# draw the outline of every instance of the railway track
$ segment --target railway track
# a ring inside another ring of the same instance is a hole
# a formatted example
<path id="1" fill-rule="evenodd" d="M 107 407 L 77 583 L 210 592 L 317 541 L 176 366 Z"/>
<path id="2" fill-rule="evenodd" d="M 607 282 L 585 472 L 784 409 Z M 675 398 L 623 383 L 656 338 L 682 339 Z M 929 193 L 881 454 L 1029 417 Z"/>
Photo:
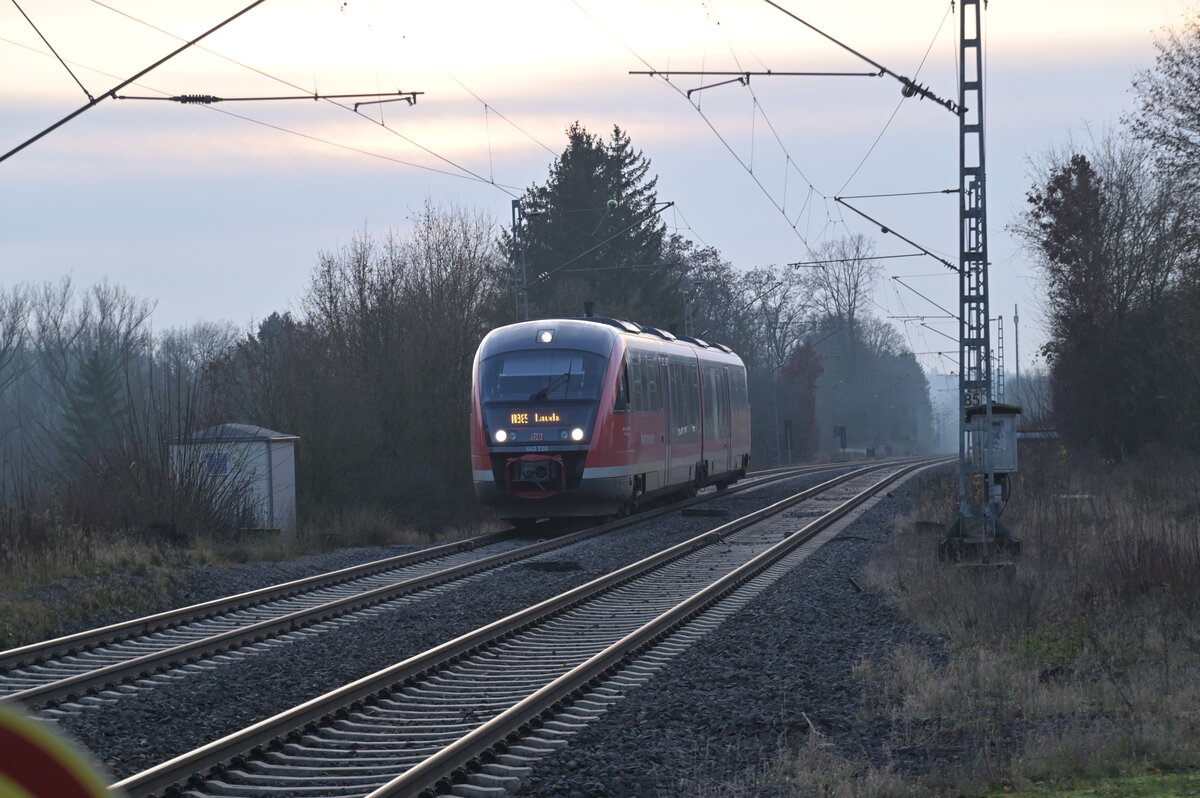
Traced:
<path id="1" fill-rule="evenodd" d="M 257 644 L 334 620 L 350 621 L 357 612 L 406 597 L 429 595 L 496 569 L 685 507 L 710 500 L 718 494 L 708 492 L 679 504 L 527 544 L 512 530 L 490 534 L 182 608 L 6 651 L 0 653 L 0 699 L 43 710 L 72 702 L 104 702 L 118 699 L 123 692 L 155 688 L 160 674 L 179 675 L 181 668 L 228 652 L 252 653 Z M 769 471 L 754 475 L 719 495 L 727 495 L 790 477 L 831 469 L 825 466 Z"/>
<path id="2" fill-rule="evenodd" d="M 622 690 L 652 675 L 653 671 L 792 566 L 787 559 L 830 532 L 832 524 L 897 479 L 927 463 L 877 465 L 836 478 L 465 635 L 113 785 L 134 798 L 182 793 L 192 796 L 320 795 L 341 796 L 495 795 L 515 786 L 537 758 L 563 744 L 573 731 L 618 698 Z M 804 500 L 803 513 L 783 514 Z"/>

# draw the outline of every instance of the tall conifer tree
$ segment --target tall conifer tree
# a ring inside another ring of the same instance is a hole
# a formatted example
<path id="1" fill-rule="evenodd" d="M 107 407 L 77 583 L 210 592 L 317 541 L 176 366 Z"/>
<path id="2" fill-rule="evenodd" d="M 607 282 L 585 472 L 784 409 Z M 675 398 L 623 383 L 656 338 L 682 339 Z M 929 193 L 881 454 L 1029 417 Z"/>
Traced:
<path id="1" fill-rule="evenodd" d="M 629 136 L 617 125 L 606 142 L 576 122 L 567 130 L 568 146 L 552 165 L 547 183 L 530 187 L 522 199 L 524 252 L 531 317 L 581 316 L 585 302 L 593 302 L 597 315 L 624 317 L 661 327 L 677 326 L 682 316 L 680 268 L 664 261 L 664 224 L 655 212 L 660 210 L 649 160 L 632 146 Z"/>

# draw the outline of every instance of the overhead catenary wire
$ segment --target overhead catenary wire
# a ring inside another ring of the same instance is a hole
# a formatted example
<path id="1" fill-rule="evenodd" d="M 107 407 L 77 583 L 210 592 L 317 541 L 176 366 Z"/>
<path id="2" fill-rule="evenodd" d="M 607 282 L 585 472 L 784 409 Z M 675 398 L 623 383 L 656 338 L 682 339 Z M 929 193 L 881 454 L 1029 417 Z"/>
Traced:
<path id="1" fill-rule="evenodd" d="M 375 102 L 403 101 L 415 106 L 417 96 L 425 92 L 399 92 L 382 92 L 339 94 L 312 94 L 277 96 L 225 97 L 203 94 L 191 94 L 168 96 L 148 96 L 114 95 L 114 99 L 125 100 L 170 101 L 185 104 L 212 104 L 222 102 L 264 102 L 277 101 L 351 99 L 364 98 L 391 98 L 389 99 L 376 99 Z M 355 111 L 359 105 L 369 104 L 367 102 L 355 103 Z"/>
<path id="2" fill-rule="evenodd" d="M 506 186 L 484 177 L 425 146 L 389 126 L 383 119 L 375 120 L 359 112 L 357 105 L 352 108 L 325 96 L 324 101 L 354 113 L 379 126 L 410 144 L 480 182 L 491 185 L 513 198 L 518 196 Z M 202 51 L 266 78 L 299 91 L 307 91 L 304 87 L 205 47 L 197 47 Z M 93 3 L 124 17 L 175 39 L 182 40 L 178 35 L 114 7 L 100 0 L 89 0 Z M 409 163 L 398 159 L 389 159 L 402 163 Z M 422 167 L 437 172 L 443 171 Z M 264 123 L 268 127 L 278 127 Z M 356 148 L 346 147 L 352 151 Z"/>
<path id="3" fill-rule="evenodd" d="M 843 49 L 876 68 L 885 74 L 894 78 L 902 83 L 906 96 L 912 96 L 919 95 L 923 98 L 927 98 L 940 105 L 956 115 L 960 114 L 963 110 L 953 101 L 942 99 L 926 87 L 921 86 L 910 79 L 898 74 L 828 34 L 772 0 L 762 0 L 766 3 Z"/>
<path id="4" fill-rule="evenodd" d="M 939 256 L 912 240 L 896 232 L 882 223 L 846 202 L 840 197 L 834 197 L 835 201 L 853 211 L 864 218 L 880 226 L 881 231 L 885 234 L 892 234 L 929 256 L 942 263 L 953 271 L 958 272 L 960 268 L 947 260 Z"/>
<path id="5" fill-rule="evenodd" d="M 730 154 L 747 173 L 771 203 L 789 223 L 789 227 L 809 252 L 813 251 L 807 239 L 798 231 L 799 215 L 796 222 L 792 223 L 785 210 L 771 194 L 707 116 L 697 103 L 692 102 L 686 93 L 668 80 L 664 80 L 667 86 L 681 96 L 694 108 L 701 118 Z M 662 77 L 663 71 L 655 69 L 653 65 L 638 53 L 598 19 L 577 0 L 571 0 L 574 5 L 595 24 L 644 65 L 656 76 Z M 810 183 L 810 189 L 816 190 Z M 789 162 L 795 162 L 789 157 Z"/>
<path id="6" fill-rule="evenodd" d="M 856 259 L 852 258 L 838 258 L 836 259 L 829 259 L 786 263 L 787 266 L 797 267 L 835 264 L 851 262 L 856 262 L 865 258 Z M 864 259 L 871 260 L 896 259 L 918 257 L 925 257 L 925 253 L 906 253 L 904 254 L 880 255 L 875 255 Z"/>
<path id="7" fill-rule="evenodd" d="M 696 231 L 691 225 L 682 212 L 676 203 L 672 208 L 673 215 L 683 219 L 684 224 L 681 227 L 677 222 L 674 226 L 676 230 L 688 230 L 704 247 L 711 247 Z"/>
<path id="8" fill-rule="evenodd" d="M 459 179 L 472 180 L 476 179 L 459 172 L 453 172 L 341 143 L 260 120 L 210 105 L 204 107 L 208 110 L 280 132 L 325 145 L 390 162 Z M 26 44 L 2 37 L 0 42 L 25 49 L 39 55 L 47 54 Z M 112 79 L 119 79 L 118 76 L 72 61 L 75 66 Z M 132 84 L 148 90 L 159 91 L 164 95 L 169 93 L 154 88 L 142 83 Z M 504 186 L 516 190 L 517 186 Z"/>
<path id="9" fill-rule="evenodd" d="M 802 242 L 810 254 L 814 253 L 808 237 L 799 231 L 799 223 L 814 194 L 818 194 L 828 203 L 831 198 L 818 190 L 803 173 L 786 148 L 750 85 L 750 75 L 755 73 L 744 70 L 726 35 L 726 41 L 739 71 L 725 71 L 657 70 L 644 58 L 580 4 L 579 0 L 573 0 L 574 5 L 636 58 L 649 68 L 648 72 L 637 71 L 630 74 L 646 74 L 659 77 L 689 102 L 729 152 L 786 220 L 794 233 Z M 696 102 L 691 102 L 691 89 L 685 94 L 669 80 L 669 74 L 738 75 L 737 81 L 747 88 L 753 99 L 752 114 L 752 125 L 760 112 L 786 157 L 784 180 L 784 200 L 780 201 L 765 187 L 754 171 L 753 152 L 753 138 L 750 164 L 741 158 Z M 878 73 L 820 73 L 825 74 L 839 74 L 890 75 L 902 83 L 905 97 L 919 96 L 930 99 L 957 114 L 960 110 L 955 103 L 943 100 L 913 80 L 899 75 L 818 29 L 775 3 L 767 0 L 769 4 L 878 69 Z M 807 184 L 809 190 L 804 204 L 793 222 L 786 209 L 789 167 L 795 164 L 797 171 Z M 918 67 L 918 73 L 923 66 L 948 17 L 944 16 Z M 905 238 L 904 240 L 951 268 L 956 268 L 945 259 Z M 827 226 L 833 220 L 826 205 Z M 845 220 L 839 215 L 839 222 L 845 227 Z M 865 161 L 866 156 L 854 173 L 855 175 Z M 767 70 L 764 74 L 782 74 Z"/>
<path id="10" fill-rule="evenodd" d="M 558 156 L 557 152 L 527 130 L 500 111 L 491 103 L 486 100 L 442 64 L 435 53 L 431 53 L 426 50 L 427 56 L 437 64 L 439 69 L 485 108 L 485 112 L 497 116 L 532 142 L 548 152 L 553 156 Z M 390 8 L 373 3 L 372 4 L 378 11 L 394 23 Z"/>
<path id="11" fill-rule="evenodd" d="M 903 330 L 910 350 L 914 351 L 918 348 L 914 341 L 914 334 L 927 348 L 929 345 L 923 330 L 919 328 L 914 329 L 912 321 L 923 321 L 926 317 L 913 314 L 909 311 L 907 304 L 894 284 L 891 284 L 892 296 L 902 312 L 910 315 L 898 317 L 903 320 Z"/>
<path id="12" fill-rule="evenodd" d="M 950 189 L 919 191 L 871 194 L 853 195 L 839 195 L 841 199 L 885 198 L 939 194 L 944 194 L 959 193 L 960 189 L 955 188 Z"/>
<path id="13" fill-rule="evenodd" d="M 646 221 L 662 213 L 675 204 L 668 200 L 667 202 L 656 202 L 655 205 L 662 206 L 653 209 L 643 217 L 637 218 L 631 223 L 586 250 L 577 254 L 561 264 L 538 275 L 529 285 L 533 286 L 545 280 L 555 273 L 602 247 L 606 246 L 618 237 Z"/>
<path id="14" fill-rule="evenodd" d="M 906 98 L 902 97 L 889 117 L 878 135 L 868 149 L 859 163 L 836 193 L 842 194 L 868 160 L 896 117 Z M 952 0 L 924 54 L 914 73 L 914 79 L 919 75 L 950 14 L 954 7 L 954 0 Z"/>
<path id="15" fill-rule="evenodd" d="M 465 91 L 484 106 L 485 110 L 497 116 L 553 156 L 558 156 L 557 152 L 502 113 L 490 105 L 464 83 L 453 74 L 442 68 L 443 73 L 449 77 Z"/>
<path id="16" fill-rule="evenodd" d="M 292 97 L 218 97 L 214 95 L 172 95 L 159 89 L 146 86 L 132 79 L 123 80 L 118 86 L 104 95 L 116 98 L 167 101 L 208 106 L 212 110 L 243 121 L 333 147 L 395 163 L 461 179 L 470 179 L 489 184 L 513 197 L 521 188 L 496 182 L 489 148 L 489 169 L 492 173 L 487 179 L 403 135 L 389 127 L 382 121 L 371 120 L 415 146 L 444 161 L 458 171 L 447 171 L 319 137 L 212 106 L 215 102 L 284 99 L 308 99 L 325 101 L 343 108 L 348 106 L 333 101 L 337 99 L 352 99 L 356 97 L 380 97 L 381 93 L 336 95 L 308 92 L 302 87 L 262 70 L 197 44 L 201 37 L 188 41 L 170 32 L 98 0 L 90 0 L 95 4 L 163 34 L 186 42 L 185 46 L 194 46 L 198 49 L 263 77 L 294 88 L 306 93 Z M 490 106 L 460 80 L 447 72 L 450 77 L 484 106 L 485 116 L 496 114 L 552 155 L 555 152 L 503 114 Z M 153 97 L 115 94 L 118 88 L 133 85 L 159 92 L 162 96 Z M 38 49 L 22 43 L 0 38 L 4 42 L 44 55 Z M 405 95 L 410 105 L 415 101 L 415 97 L 424 92 L 397 92 L 396 95 Z M 358 106 L 368 104 L 360 101 L 351 110 L 357 112 Z M 108 74 L 85 66 L 84 68 L 99 74 Z M 689 224 L 688 228 L 699 239 L 704 242 Z M 149 69 L 138 74 L 144 75 Z"/>
<path id="17" fill-rule="evenodd" d="M 791 154 L 751 84 L 750 79 L 751 75 L 779 76 L 786 75 L 832 77 L 878 77 L 879 73 L 823 72 L 775 72 L 767 68 L 764 72 L 744 72 L 745 79 L 743 84 L 752 99 L 752 123 L 757 119 L 757 115 L 761 114 L 777 145 L 784 155 L 785 161 L 783 172 L 784 182 L 782 199 L 780 203 L 784 217 L 789 220 L 794 228 L 798 225 L 801 217 L 810 204 L 814 192 L 819 193 Z M 787 215 L 788 186 L 791 167 L 804 181 L 809 189 L 793 223 Z M 721 33 L 731 57 L 739 69 L 743 69 L 741 61 L 728 34 L 728 30 L 715 15 L 715 9 L 710 8 L 710 13 Z M 751 161 L 751 171 L 753 162 L 753 149 L 756 139 L 755 126 L 752 124 L 751 137 L 752 156 Z M 761 60 L 751 53 L 756 60 Z M 687 94 L 690 99 L 691 90 Z"/>
<path id="18" fill-rule="evenodd" d="M 12 0 L 13 4 L 37 34 L 50 50 L 59 62 L 88 98 L 90 100 L 95 100 L 93 96 L 74 73 L 49 41 L 16 0 Z"/>
<path id="19" fill-rule="evenodd" d="M 92 98 L 88 103 L 53 124 L 0 157 L 1 163 L 96 105 L 106 97 L 113 96 L 119 91 L 185 50 L 234 21 L 263 3 L 266 0 L 254 0 L 250 4 L 194 39 L 186 42 L 180 47 L 149 65 L 100 96 Z"/>
<path id="20" fill-rule="evenodd" d="M 942 306 L 927 296 L 908 285 L 898 276 L 892 276 L 893 281 L 903 286 L 910 291 L 945 313 L 952 319 L 959 319 L 959 315 Z"/>

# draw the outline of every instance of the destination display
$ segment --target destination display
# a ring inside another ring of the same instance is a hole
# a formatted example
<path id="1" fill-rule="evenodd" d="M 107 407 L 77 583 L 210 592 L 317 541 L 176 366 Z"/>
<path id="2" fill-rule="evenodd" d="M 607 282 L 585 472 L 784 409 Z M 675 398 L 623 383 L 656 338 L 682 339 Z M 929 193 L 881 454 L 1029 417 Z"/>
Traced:
<path id="1" fill-rule="evenodd" d="M 534 411 L 518 410 L 509 412 L 509 425 L 518 426 L 542 424 L 554 424 L 563 423 L 563 419 L 557 411 L 549 410 L 538 410 Z"/>

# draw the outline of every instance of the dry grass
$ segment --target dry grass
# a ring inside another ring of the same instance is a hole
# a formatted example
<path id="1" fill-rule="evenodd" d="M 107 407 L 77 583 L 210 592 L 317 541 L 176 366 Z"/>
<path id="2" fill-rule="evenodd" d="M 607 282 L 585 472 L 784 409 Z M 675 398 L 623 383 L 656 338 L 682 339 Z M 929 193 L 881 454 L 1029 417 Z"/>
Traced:
<path id="1" fill-rule="evenodd" d="M 45 520 L 27 534 L 0 538 L 0 650 L 54 637 L 66 626 L 87 624 L 91 618 L 103 618 L 105 622 L 143 614 L 170 602 L 173 588 L 179 585 L 179 569 L 199 565 L 225 565 L 244 562 L 279 561 L 346 548 L 432 543 L 479 534 L 491 527 L 484 522 L 432 531 L 397 523 L 385 513 L 364 508 L 310 520 L 291 535 L 272 531 L 248 532 L 234 539 L 201 537 L 186 541 L 140 533 L 98 533 L 75 526 Z"/>
<path id="2" fill-rule="evenodd" d="M 814 733 L 799 747 L 788 747 L 779 751 L 774 762 L 764 769 L 746 772 L 738 782 L 724 783 L 713 779 L 702 764 L 711 760 L 708 751 L 698 756 L 699 768 L 697 783 L 682 785 L 681 793 L 697 798 L 747 798 L 764 794 L 798 796 L 806 798 L 894 798 L 917 795 L 920 788 L 908 782 L 889 767 L 882 768 L 841 756 L 821 735 Z"/>
<path id="3" fill-rule="evenodd" d="M 1029 790 L 1042 796 L 1072 785 L 1104 782 L 1106 794 L 1145 794 L 1143 782 L 1164 773 L 1194 771 L 1200 764 L 1200 463 L 1150 455 L 1123 464 L 1069 459 L 1059 450 L 1025 453 L 1004 522 L 1024 542 L 1024 555 L 1010 568 L 935 567 L 936 545 L 956 513 L 956 475 L 926 476 L 912 515 L 897 520 L 892 541 L 867 564 L 863 581 L 886 594 L 909 618 L 943 638 L 943 651 L 904 645 L 879 661 L 861 661 L 853 674 L 862 690 L 861 717 L 886 725 L 889 739 L 868 759 L 844 759 L 814 733 L 800 750 L 784 751 L 758 781 L 787 796 L 971 796 Z M 720 795 L 743 795 L 735 784 Z M 748 783 L 743 794 L 756 794 Z"/>
<path id="4" fill-rule="evenodd" d="M 1013 569 L 980 570 L 956 566 L 930 567 L 939 530 L 916 520 L 951 521 L 954 478 L 928 483 L 915 515 L 898 523 L 892 544 L 868 565 L 866 582 L 883 591 L 912 619 L 943 636 L 952 656 L 936 666 L 924 652 L 900 648 L 887 662 L 861 664 L 858 675 L 866 690 L 865 713 L 890 718 L 897 747 L 957 744 L 966 749 L 959 772 L 939 774 L 943 788 L 968 794 L 1000 786 L 1052 779 L 1189 768 L 1200 762 L 1200 462 L 1174 463 L 1148 456 L 1120 466 L 1099 461 L 1081 465 L 1052 453 L 1026 460 L 1004 520 L 1024 542 L 1024 555 Z"/>

